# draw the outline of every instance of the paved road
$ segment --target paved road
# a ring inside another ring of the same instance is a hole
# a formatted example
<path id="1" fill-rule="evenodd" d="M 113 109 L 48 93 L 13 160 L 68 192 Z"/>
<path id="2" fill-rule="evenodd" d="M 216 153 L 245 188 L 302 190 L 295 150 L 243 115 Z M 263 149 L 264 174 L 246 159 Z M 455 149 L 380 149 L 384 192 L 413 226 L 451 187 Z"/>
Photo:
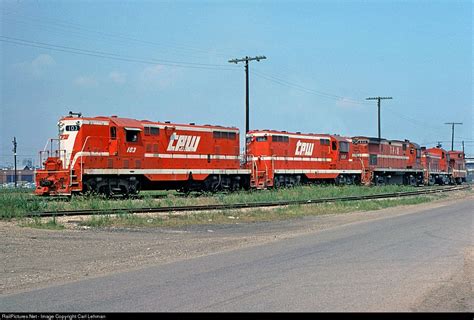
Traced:
<path id="1" fill-rule="evenodd" d="M 473 200 L 465 200 L 452 205 L 411 214 L 357 223 L 266 244 L 144 269 L 91 279 L 24 293 L 0 297 L 0 312 L 17 311 L 48 311 L 52 312 L 91 311 L 266 311 L 409 311 L 422 301 L 427 294 L 445 285 L 452 275 L 460 275 L 467 268 L 464 260 L 466 249 L 473 249 Z M 468 311 L 474 311 L 468 300 Z"/>

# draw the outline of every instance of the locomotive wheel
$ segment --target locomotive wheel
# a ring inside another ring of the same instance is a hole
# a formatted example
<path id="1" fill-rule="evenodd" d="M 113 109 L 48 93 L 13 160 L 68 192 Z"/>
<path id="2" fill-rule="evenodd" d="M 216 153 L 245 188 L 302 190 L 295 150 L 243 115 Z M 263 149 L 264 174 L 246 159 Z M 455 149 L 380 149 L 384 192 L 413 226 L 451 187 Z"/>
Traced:
<path id="1" fill-rule="evenodd" d="M 285 187 L 290 188 L 294 186 L 294 180 L 291 176 L 287 176 L 286 178 L 285 176 L 285 182 L 284 180 L 285 186 Z"/>
<path id="2" fill-rule="evenodd" d="M 121 192 L 124 198 L 128 198 L 130 194 L 129 189 L 130 188 L 126 185 L 120 185 Z"/>
<path id="3" fill-rule="evenodd" d="M 235 180 L 232 183 L 231 187 L 231 191 L 236 191 L 240 189 L 240 185 L 239 181 Z"/>
<path id="4" fill-rule="evenodd" d="M 97 191 L 98 194 L 101 195 L 106 196 L 104 197 L 108 198 L 112 196 L 112 192 L 109 187 L 108 185 L 100 185 L 102 186 L 98 186 Z"/>
<path id="5" fill-rule="evenodd" d="M 278 189 L 279 188 L 281 187 L 281 183 L 279 178 L 275 178 L 274 181 L 274 188 Z"/>
<path id="6" fill-rule="evenodd" d="M 375 183 L 377 185 L 378 185 L 382 186 L 386 184 L 386 180 L 385 177 L 381 176 L 376 176 Z"/>
<path id="7" fill-rule="evenodd" d="M 428 185 L 430 186 L 434 185 L 436 181 L 435 180 L 435 179 L 431 174 L 429 178 Z"/>
<path id="8" fill-rule="evenodd" d="M 353 184 L 353 179 L 347 176 L 341 175 L 336 178 L 336 185 L 349 185 Z"/>
<path id="9" fill-rule="evenodd" d="M 403 184 L 406 185 L 415 186 L 417 185 L 417 181 L 416 177 L 412 176 L 405 176 L 405 178 L 403 180 Z"/>

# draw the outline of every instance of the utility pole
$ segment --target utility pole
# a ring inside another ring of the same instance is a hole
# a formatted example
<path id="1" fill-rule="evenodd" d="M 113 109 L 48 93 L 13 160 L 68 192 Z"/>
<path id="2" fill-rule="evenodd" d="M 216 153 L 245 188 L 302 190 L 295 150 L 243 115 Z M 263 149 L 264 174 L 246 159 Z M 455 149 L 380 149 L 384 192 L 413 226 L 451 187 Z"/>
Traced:
<path id="1" fill-rule="evenodd" d="M 462 141 L 462 148 L 463 156 L 465 151 L 464 141 Z"/>
<path id="2" fill-rule="evenodd" d="M 14 162 L 14 178 L 15 188 L 17 188 L 17 146 L 16 137 L 14 137 L 12 142 L 13 144 Z"/>
<path id="3" fill-rule="evenodd" d="M 381 116 L 380 114 L 381 100 L 390 99 L 392 99 L 392 97 L 368 97 L 370 98 L 366 98 L 366 100 L 377 100 L 378 102 L 378 138 L 381 139 Z"/>
<path id="4" fill-rule="evenodd" d="M 251 57 L 246 56 L 245 58 L 237 59 L 233 59 L 228 61 L 229 63 L 233 63 L 237 64 L 239 62 L 245 62 L 246 83 L 246 129 L 245 133 L 247 134 L 249 130 L 249 77 L 248 62 L 254 60 L 259 61 L 267 58 L 265 56 L 261 56 Z"/>
<path id="5" fill-rule="evenodd" d="M 454 149 L 454 129 L 455 125 L 461 125 L 464 123 L 448 122 L 444 124 L 451 125 L 452 125 L 452 142 L 451 151 L 455 150 Z"/>

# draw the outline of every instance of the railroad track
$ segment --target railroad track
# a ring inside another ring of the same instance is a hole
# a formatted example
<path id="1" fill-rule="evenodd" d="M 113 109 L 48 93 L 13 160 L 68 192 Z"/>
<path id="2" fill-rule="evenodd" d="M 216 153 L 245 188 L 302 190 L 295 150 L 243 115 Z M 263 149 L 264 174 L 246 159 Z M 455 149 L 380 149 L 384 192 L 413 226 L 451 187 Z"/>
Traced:
<path id="1" fill-rule="evenodd" d="M 151 194 L 147 195 L 141 194 L 136 195 L 132 195 L 127 198 L 125 198 L 121 195 L 117 196 L 113 196 L 108 198 L 103 198 L 112 201 L 120 201 L 126 199 L 135 200 L 142 200 L 146 198 L 159 199 L 167 198 L 169 194 Z M 31 195 L 31 198 L 24 199 L 25 201 L 32 202 L 38 200 L 38 197 L 41 197 L 41 201 L 50 202 L 68 202 L 72 200 L 71 196 L 55 195 L 56 196 L 44 197 L 35 195 Z M 190 197 L 188 194 L 180 193 L 175 194 L 176 197 L 188 198 Z M 195 194 L 197 195 L 192 195 L 195 197 L 199 196 L 199 194 Z"/>
<path id="2" fill-rule="evenodd" d="M 427 189 L 405 192 L 400 192 L 377 194 L 373 195 L 355 196 L 337 197 L 302 200 L 286 200 L 280 201 L 258 202 L 227 204 L 204 205 L 182 206 L 152 207 L 154 208 L 127 208 L 105 209 L 73 210 L 59 211 L 32 212 L 24 215 L 28 217 L 72 216 L 79 215 L 113 214 L 134 213 L 148 213 L 171 212 L 200 211 L 238 209 L 251 208 L 274 207 L 280 206 L 312 204 L 332 202 L 345 201 L 385 199 L 421 195 L 448 192 L 469 189 L 471 185 L 464 185 L 460 186 L 453 186 Z"/>

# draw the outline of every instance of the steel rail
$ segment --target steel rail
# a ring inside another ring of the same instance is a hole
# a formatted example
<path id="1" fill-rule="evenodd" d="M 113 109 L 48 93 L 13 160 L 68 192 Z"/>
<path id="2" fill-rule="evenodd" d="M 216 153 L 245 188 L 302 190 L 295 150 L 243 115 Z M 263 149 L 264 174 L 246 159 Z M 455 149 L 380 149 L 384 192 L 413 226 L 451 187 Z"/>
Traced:
<path id="1" fill-rule="evenodd" d="M 63 216 L 106 214 L 139 213 L 181 212 L 192 211 L 204 211 L 219 210 L 270 207 L 324 203 L 343 201 L 353 201 L 364 200 L 385 199 L 412 196 L 439 193 L 469 189 L 469 185 L 454 186 L 432 189 L 403 192 L 386 193 L 370 195 L 357 196 L 335 197 L 304 200 L 286 200 L 263 202 L 237 203 L 233 204 L 198 205 L 186 206 L 168 206 L 164 207 L 132 208 L 100 209 L 73 210 L 57 211 L 33 212 L 24 215 L 27 217 L 40 217 Z"/>

